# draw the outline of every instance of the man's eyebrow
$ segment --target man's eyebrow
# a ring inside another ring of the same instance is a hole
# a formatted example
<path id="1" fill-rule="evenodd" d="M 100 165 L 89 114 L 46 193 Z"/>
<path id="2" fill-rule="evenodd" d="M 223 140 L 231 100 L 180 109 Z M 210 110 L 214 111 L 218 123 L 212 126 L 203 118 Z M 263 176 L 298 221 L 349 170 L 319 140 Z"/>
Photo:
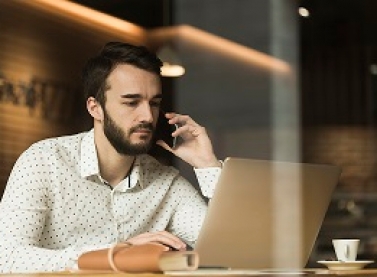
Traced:
<path id="1" fill-rule="evenodd" d="M 141 95 L 139 94 L 125 94 L 121 95 L 121 98 L 128 98 L 132 99 L 141 98 Z"/>
<path id="2" fill-rule="evenodd" d="M 142 96 L 141 94 L 123 94 L 125 95 L 121 95 L 121 98 L 135 99 L 139 99 L 143 97 Z M 151 99 L 162 99 L 162 94 L 158 94 L 156 95 Z"/>

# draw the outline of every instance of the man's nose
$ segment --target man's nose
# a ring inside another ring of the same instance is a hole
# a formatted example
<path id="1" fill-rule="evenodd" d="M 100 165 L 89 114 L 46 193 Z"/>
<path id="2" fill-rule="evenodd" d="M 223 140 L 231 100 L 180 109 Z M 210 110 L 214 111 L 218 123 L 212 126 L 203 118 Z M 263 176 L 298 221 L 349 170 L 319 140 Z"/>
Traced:
<path id="1" fill-rule="evenodd" d="M 139 121 L 142 122 L 153 122 L 153 112 L 151 107 L 149 106 L 151 105 L 141 105 L 139 112 Z"/>

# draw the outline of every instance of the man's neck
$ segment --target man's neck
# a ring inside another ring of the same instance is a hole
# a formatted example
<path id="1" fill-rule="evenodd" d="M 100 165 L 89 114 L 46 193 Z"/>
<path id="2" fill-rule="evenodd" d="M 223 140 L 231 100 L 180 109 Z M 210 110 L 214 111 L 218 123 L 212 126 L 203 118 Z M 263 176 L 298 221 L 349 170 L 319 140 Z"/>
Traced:
<path id="1" fill-rule="evenodd" d="M 108 155 L 103 159 L 99 157 L 99 166 L 102 178 L 108 182 L 111 186 L 115 186 L 128 176 L 131 172 L 135 157 L 131 156 L 127 156 L 117 157 L 110 158 L 110 155 Z"/>

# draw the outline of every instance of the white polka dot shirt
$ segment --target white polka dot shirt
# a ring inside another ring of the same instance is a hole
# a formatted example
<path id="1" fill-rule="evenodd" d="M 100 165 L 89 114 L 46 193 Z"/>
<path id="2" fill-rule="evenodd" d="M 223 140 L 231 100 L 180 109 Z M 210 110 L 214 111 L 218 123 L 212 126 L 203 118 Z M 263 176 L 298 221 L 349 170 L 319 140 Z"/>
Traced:
<path id="1" fill-rule="evenodd" d="M 98 162 L 94 141 L 94 134 L 92 130 L 88 132 L 75 135 L 49 139 L 35 143 L 20 156 L 15 165 L 9 178 L 0 206 L 0 273 L 17 272 L 31 272 L 58 271 L 77 266 L 77 257 L 85 251 L 108 247 L 116 242 L 120 242 L 143 232 L 166 230 L 176 235 L 192 246 L 196 241 L 207 207 L 200 193 L 172 167 L 164 166 L 148 155 L 141 155 L 136 158 L 131 174 L 113 189 L 104 182 L 99 173 Z M 221 170 L 221 168 L 194 169 L 203 194 L 210 199 Z"/>

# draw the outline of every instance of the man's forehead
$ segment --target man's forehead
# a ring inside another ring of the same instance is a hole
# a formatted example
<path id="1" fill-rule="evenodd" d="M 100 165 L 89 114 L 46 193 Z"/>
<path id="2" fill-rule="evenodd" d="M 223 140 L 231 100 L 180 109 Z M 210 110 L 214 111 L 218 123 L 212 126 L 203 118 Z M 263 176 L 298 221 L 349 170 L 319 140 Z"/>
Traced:
<path id="1" fill-rule="evenodd" d="M 108 77 L 106 81 L 106 93 L 109 100 L 111 98 L 115 100 L 120 99 L 154 101 L 161 101 L 158 99 L 162 99 L 162 90 L 160 77 L 150 72 L 128 65 L 118 65 L 111 73 Z"/>

